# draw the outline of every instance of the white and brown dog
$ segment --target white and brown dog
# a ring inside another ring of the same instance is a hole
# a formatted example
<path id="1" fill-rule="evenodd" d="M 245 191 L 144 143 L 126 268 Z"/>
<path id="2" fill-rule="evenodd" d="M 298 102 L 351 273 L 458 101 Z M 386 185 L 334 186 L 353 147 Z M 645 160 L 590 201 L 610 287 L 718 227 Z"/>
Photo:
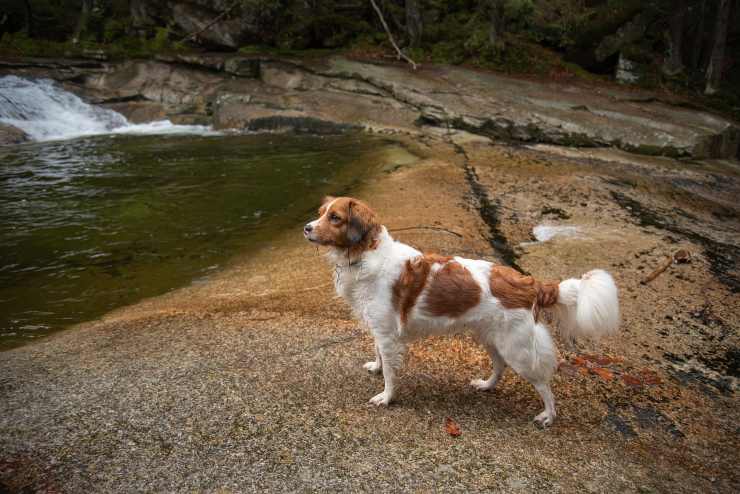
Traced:
<path id="1" fill-rule="evenodd" d="M 619 322 L 617 289 L 611 276 L 603 270 L 590 271 L 578 279 L 569 279 L 559 282 L 542 282 L 508 267 L 481 260 L 426 254 L 393 239 L 372 210 L 362 201 L 347 197 L 326 197 L 319 211 L 319 218 L 304 226 L 304 235 L 310 242 L 329 247 L 328 257 L 335 268 L 334 282 L 337 293 L 348 301 L 357 316 L 368 325 L 375 339 L 376 360 L 364 364 L 364 368 L 373 373 L 383 372 L 385 389 L 369 401 L 376 405 L 387 405 L 393 400 L 397 386 L 397 376 L 407 344 L 413 339 L 432 335 L 453 333 L 461 329 L 470 330 L 491 356 L 493 372 L 489 379 L 474 379 L 471 384 L 479 390 L 492 390 L 508 365 L 532 383 L 544 402 L 545 410 L 533 419 L 544 427 L 552 424 L 556 414 L 550 382 L 557 365 L 556 351 L 548 330 L 538 319 L 542 310 L 553 310 L 559 322 L 561 335 L 570 340 L 579 337 L 594 338 L 616 332 Z"/>

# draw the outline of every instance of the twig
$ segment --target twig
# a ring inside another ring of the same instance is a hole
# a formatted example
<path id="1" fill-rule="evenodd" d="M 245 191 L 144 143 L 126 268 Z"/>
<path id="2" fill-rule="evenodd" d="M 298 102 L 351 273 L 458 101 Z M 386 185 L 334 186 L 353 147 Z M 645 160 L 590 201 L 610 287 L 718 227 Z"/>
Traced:
<path id="1" fill-rule="evenodd" d="M 665 271 L 674 263 L 679 264 L 691 262 L 691 254 L 687 250 L 681 249 L 668 256 L 657 268 L 641 281 L 641 284 L 646 284 L 652 281 Z"/>
<path id="2" fill-rule="evenodd" d="M 417 64 L 410 58 L 403 53 L 396 43 L 394 38 L 387 24 L 381 11 L 374 0 L 370 0 L 373 7 L 378 15 L 381 22 L 388 36 L 391 43 L 395 49 L 397 53 L 398 57 L 396 58 L 406 60 L 412 66 L 413 70 L 417 70 Z"/>
<path id="3" fill-rule="evenodd" d="M 641 282 L 642 284 L 646 284 L 650 282 L 656 278 L 662 273 L 668 269 L 673 262 L 672 256 L 668 256 L 658 267 L 645 278 Z"/>
<path id="4" fill-rule="evenodd" d="M 395 232 L 413 230 L 427 230 L 438 231 L 451 234 L 459 238 L 463 238 L 463 235 L 453 231 L 443 228 L 439 227 L 425 226 L 415 226 L 413 227 L 397 228 L 393 229 L 389 229 L 390 232 Z"/>
<path id="5" fill-rule="evenodd" d="M 220 14 L 202 28 L 196 32 L 190 34 L 183 38 L 180 42 L 184 42 L 191 38 L 194 39 L 203 32 L 212 26 L 216 23 L 221 19 L 230 13 L 236 6 L 240 4 L 240 0 L 237 0 L 226 10 Z"/>

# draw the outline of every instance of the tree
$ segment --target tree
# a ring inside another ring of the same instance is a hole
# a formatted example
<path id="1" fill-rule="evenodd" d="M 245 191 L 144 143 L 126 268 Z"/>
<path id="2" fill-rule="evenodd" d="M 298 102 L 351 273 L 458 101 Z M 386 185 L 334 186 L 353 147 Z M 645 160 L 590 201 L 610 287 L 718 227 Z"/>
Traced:
<path id="1" fill-rule="evenodd" d="M 714 33 L 714 40 L 708 66 L 707 65 L 705 94 L 710 95 L 714 94 L 718 91 L 722 76 L 722 72 L 727 38 L 728 24 L 732 4 L 732 0 L 718 0 L 717 14 Z"/>
<path id="2" fill-rule="evenodd" d="M 682 48 L 684 36 L 685 22 L 685 17 L 687 9 L 687 0 L 678 0 L 674 7 L 674 12 L 671 16 L 669 21 L 668 38 L 668 55 L 665 60 L 663 66 L 663 72 L 669 76 L 673 76 L 683 72 L 684 66 L 682 56 L 683 52 Z"/>
<path id="3" fill-rule="evenodd" d="M 495 47 L 502 42 L 501 38 L 504 30 L 505 12 L 505 0 L 485 0 L 486 2 L 485 7 L 488 12 L 489 20 L 489 42 L 492 47 Z"/>
<path id="4" fill-rule="evenodd" d="M 92 6 L 93 0 L 81 0 L 81 8 L 76 29 L 75 30 L 72 40 L 73 45 L 79 42 L 81 36 L 87 28 L 88 23 L 92 10 L 93 4 Z"/>
<path id="5" fill-rule="evenodd" d="M 423 22 L 420 10 L 419 0 L 405 0 L 406 22 L 406 28 L 409 39 L 409 43 L 411 47 L 416 47 L 420 44 L 423 30 Z"/>

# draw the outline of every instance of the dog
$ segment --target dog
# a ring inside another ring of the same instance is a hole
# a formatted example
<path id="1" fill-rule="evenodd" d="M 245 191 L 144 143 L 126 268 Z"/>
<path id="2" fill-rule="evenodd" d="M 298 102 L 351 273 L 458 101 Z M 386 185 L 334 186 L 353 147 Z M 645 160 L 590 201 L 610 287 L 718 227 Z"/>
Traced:
<path id="1" fill-rule="evenodd" d="M 384 390 L 370 399 L 370 404 L 388 406 L 396 395 L 399 372 L 408 342 L 427 336 L 455 333 L 462 329 L 469 330 L 490 355 L 493 373 L 486 379 L 474 379 L 470 385 L 481 391 L 493 390 L 506 368 L 510 367 L 533 385 L 544 403 L 544 410 L 533 419 L 543 427 L 551 425 L 556 417 L 555 401 L 549 384 L 557 367 L 556 349 L 546 326 L 540 321 L 544 311 L 549 311 L 558 322 L 561 337 L 571 343 L 577 338 L 596 338 L 616 333 L 619 325 L 618 291 L 612 276 L 603 270 L 593 270 L 576 279 L 558 281 L 541 281 L 508 267 L 485 261 L 423 253 L 403 243 L 394 240 L 370 207 L 362 201 L 351 197 L 325 197 L 318 212 L 319 218 L 304 225 L 303 234 L 308 241 L 328 248 L 327 256 L 334 268 L 334 283 L 337 293 L 349 303 L 355 315 L 369 327 L 375 340 L 375 360 L 366 363 L 363 368 L 372 373 L 383 373 Z"/>

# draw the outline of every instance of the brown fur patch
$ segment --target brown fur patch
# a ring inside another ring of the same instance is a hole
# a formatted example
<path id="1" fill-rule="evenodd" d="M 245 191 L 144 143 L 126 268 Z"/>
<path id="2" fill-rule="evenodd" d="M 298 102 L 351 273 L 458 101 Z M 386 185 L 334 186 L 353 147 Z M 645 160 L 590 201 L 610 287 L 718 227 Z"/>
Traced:
<path id="1" fill-rule="evenodd" d="M 541 310 L 556 304 L 558 297 L 558 281 L 541 282 L 530 276 L 524 275 L 512 268 L 504 266 L 495 266 L 491 269 L 490 280 L 491 293 L 501 302 L 504 307 L 509 309 L 518 308 L 531 308 L 536 322 Z"/>
<path id="2" fill-rule="evenodd" d="M 433 275 L 426 298 L 424 310 L 435 316 L 459 317 L 480 302 L 481 290 L 470 272 L 460 263 L 452 261 L 447 263 Z"/>
<path id="3" fill-rule="evenodd" d="M 394 308 L 400 315 L 401 323 L 405 325 L 408 319 L 408 315 L 418 299 L 426 285 L 431 268 L 435 263 L 444 264 L 453 259 L 451 257 L 434 254 L 425 254 L 406 261 L 404 269 L 399 278 L 394 284 L 392 288 L 392 303 Z"/>

